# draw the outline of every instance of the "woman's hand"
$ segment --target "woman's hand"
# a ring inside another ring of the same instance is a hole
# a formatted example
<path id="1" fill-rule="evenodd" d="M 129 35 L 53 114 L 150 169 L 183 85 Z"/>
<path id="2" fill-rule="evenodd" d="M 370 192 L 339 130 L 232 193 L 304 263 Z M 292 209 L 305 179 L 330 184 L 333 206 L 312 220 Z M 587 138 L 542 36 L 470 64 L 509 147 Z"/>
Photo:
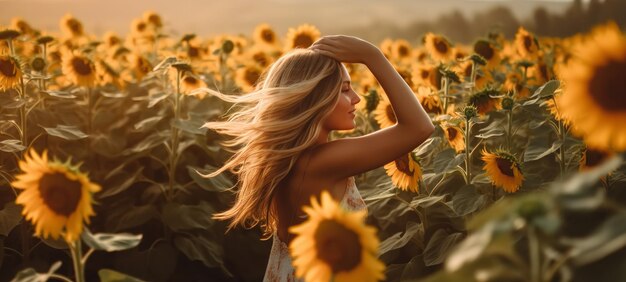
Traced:
<path id="1" fill-rule="evenodd" d="M 378 48 L 372 44 L 366 41 L 356 37 L 343 35 L 334 35 L 330 36 L 324 36 L 311 45 L 309 48 L 342 62 L 351 63 L 359 63 L 368 64 L 368 62 L 375 59 L 379 59 L 380 56 L 384 56 Z"/>

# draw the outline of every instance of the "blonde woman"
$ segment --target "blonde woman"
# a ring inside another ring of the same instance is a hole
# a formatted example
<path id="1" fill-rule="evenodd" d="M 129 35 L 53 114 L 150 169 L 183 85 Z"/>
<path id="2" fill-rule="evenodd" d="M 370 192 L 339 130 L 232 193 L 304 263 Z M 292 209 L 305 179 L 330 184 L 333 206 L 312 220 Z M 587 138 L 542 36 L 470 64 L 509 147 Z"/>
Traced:
<path id="1" fill-rule="evenodd" d="M 254 92 L 236 97 L 215 93 L 219 97 L 241 107 L 227 121 L 209 122 L 204 126 L 234 138 L 223 145 L 234 149 L 234 155 L 219 169 L 206 177 L 211 177 L 229 169 L 239 176 L 237 196 L 233 207 L 214 216 L 221 220 L 230 220 L 229 229 L 239 225 L 248 228 L 260 225 L 266 236 L 274 236 L 264 281 L 295 281 L 288 248 L 292 236 L 288 231 L 289 227 L 301 223 L 305 218 L 302 207 L 308 203 L 311 196 L 319 196 L 322 190 L 328 190 L 332 196 L 346 208 L 355 210 L 367 208 L 355 186 L 353 176 L 382 166 L 411 151 L 430 136 L 435 127 L 409 87 L 377 47 L 359 38 L 339 35 L 323 37 L 307 49 L 297 49 L 282 56 L 264 74 Z M 329 141 L 329 133 L 334 130 L 354 129 L 355 105 L 361 100 L 351 87 L 349 74 L 341 62 L 365 64 L 374 75 L 386 93 L 397 118 L 395 125 L 364 136 Z"/>

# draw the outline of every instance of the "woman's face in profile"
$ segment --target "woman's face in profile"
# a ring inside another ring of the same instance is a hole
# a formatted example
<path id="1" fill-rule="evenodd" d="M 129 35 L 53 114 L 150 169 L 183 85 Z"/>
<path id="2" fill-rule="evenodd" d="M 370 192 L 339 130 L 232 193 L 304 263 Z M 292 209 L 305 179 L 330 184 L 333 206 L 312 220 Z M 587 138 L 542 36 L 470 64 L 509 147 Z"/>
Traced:
<path id="1" fill-rule="evenodd" d="M 350 77 L 346 68 L 342 63 L 342 78 L 339 96 L 339 100 L 335 107 L 324 123 L 324 127 L 329 130 L 349 130 L 355 127 L 354 119 L 355 117 L 356 104 L 361 100 L 357 93 L 352 89 Z"/>

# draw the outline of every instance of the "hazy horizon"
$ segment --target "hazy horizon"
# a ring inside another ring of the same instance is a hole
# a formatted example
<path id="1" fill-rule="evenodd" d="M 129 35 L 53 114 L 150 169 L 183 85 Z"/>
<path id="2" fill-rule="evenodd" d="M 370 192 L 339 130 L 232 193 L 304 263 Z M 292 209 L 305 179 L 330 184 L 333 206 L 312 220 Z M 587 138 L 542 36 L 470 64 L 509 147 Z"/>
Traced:
<path id="1" fill-rule="evenodd" d="M 573 0 L 528 0 L 524 1 L 502 0 L 393 0 L 386 1 L 370 0 L 346 0 L 342 1 L 324 0 L 278 0 L 250 1 L 238 0 L 211 2 L 196 0 L 167 1 L 163 0 L 137 0 L 130 3 L 124 0 L 97 1 L 93 0 L 0 0 L 0 4 L 4 7 L 0 12 L 0 26 L 7 26 L 12 17 L 20 16 L 30 23 L 36 28 L 54 32 L 59 30 L 58 22 L 64 14 L 70 13 L 83 22 L 87 32 L 100 35 L 109 30 L 126 35 L 133 19 L 139 17 L 147 10 L 154 10 L 164 18 L 166 32 L 176 36 L 185 33 L 195 33 L 201 36 L 211 36 L 221 33 L 236 33 L 251 34 L 255 25 L 265 22 L 273 26 L 279 34 L 284 35 L 289 27 L 294 27 L 303 23 L 309 23 L 316 26 L 325 34 L 330 34 L 353 28 L 367 26 L 373 23 L 382 22 L 403 26 L 419 20 L 427 21 L 432 20 L 442 14 L 456 9 L 469 16 L 497 5 L 509 7 L 519 20 L 529 18 L 536 7 L 541 5 L 551 12 L 563 12 Z"/>

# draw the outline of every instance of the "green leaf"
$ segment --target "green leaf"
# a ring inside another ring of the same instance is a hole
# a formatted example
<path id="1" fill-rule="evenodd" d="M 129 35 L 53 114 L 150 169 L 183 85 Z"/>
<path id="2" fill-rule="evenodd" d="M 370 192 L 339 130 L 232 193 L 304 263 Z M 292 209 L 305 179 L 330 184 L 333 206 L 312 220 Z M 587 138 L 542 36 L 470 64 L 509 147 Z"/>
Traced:
<path id="1" fill-rule="evenodd" d="M 149 103 L 147 107 L 150 108 L 154 107 L 155 105 L 169 97 L 170 93 L 164 92 L 159 92 L 155 94 L 153 94 L 151 93 L 148 99 L 149 101 Z"/>
<path id="2" fill-rule="evenodd" d="M 134 235 L 135 234 L 121 233 L 116 234 L 104 233 L 92 234 L 86 227 L 81 236 L 84 242 L 91 247 L 98 250 L 103 250 L 108 252 L 119 251 L 129 249 L 134 247 L 138 245 L 142 238 L 142 234 Z"/>
<path id="3" fill-rule="evenodd" d="M 8 153 L 15 152 L 19 152 L 24 151 L 25 148 L 26 150 L 26 147 L 22 145 L 21 141 L 16 139 L 8 139 L 0 142 L 0 151 L 3 151 Z"/>
<path id="4" fill-rule="evenodd" d="M 208 174 L 216 170 L 216 168 L 207 165 L 204 169 L 199 168 L 190 166 L 187 166 L 188 172 L 190 176 L 194 181 L 198 185 L 205 190 L 215 192 L 223 192 L 231 189 L 234 185 L 233 181 L 229 178 L 223 173 L 211 178 L 206 178 L 199 174 Z"/>
<path id="5" fill-rule="evenodd" d="M 144 132 L 144 131 L 152 129 L 159 121 L 163 119 L 163 116 L 158 115 L 160 116 L 155 116 L 147 118 L 139 122 L 134 125 L 134 129 L 140 132 Z"/>
<path id="6" fill-rule="evenodd" d="M 77 97 L 77 96 L 71 93 L 66 91 L 61 91 L 49 90 L 47 91 L 43 91 L 41 92 L 46 93 L 51 96 L 54 97 L 65 99 L 73 99 Z"/>
<path id="7" fill-rule="evenodd" d="M 198 205 L 184 205 L 174 202 L 170 202 L 163 207 L 162 216 L 162 221 L 174 231 L 180 231 L 194 229 L 202 229 L 206 230 L 215 223 L 211 216 L 214 212 L 213 208 L 206 202 L 202 202 Z"/>
<path id="8" fill-rule="evenodd" d="M 101 199 L 115 195 L 119 194 L 120 192 L 124 191 L 133 184 L 136 183 L 138 178 L 142 175 L 143 167 L 137 167 L 134 172 L 130 172 L 125 170 L 117 173 L 112 178 L 108 179 L 111 176 L 107 176 L 107 180 L 106 184 L 104 189 L 96 194 L 96 198 L 97 197 Z"/>
<path id="9" fill-rule="evenodd" d="M 379 252 L 381 256 L 389 252 L 403 247 L 407 245 L 420 229 L 421 225 L 415 222 L 410 221 L 406 223 L 406 228 L 404 232 L 398 232 L 382 241 L 379 247 Z"/>
<path id="10" fill-rule="evenodd" d="M 456 192 L 452 199 L 452 205 L 456 213 L 460 216 L 464 216 L 472 213 L 476 211 L 480 208 L 485 205 L 486 197 L 482 195 L 477 192 L 477 188 L 474 184 L 470 184 L 462 187 Z"/>
<path id="11" fill-rule="evenodd" d="M 560 84 L 561 83 L 557 80 L 550 80 L 540 87 L 534 92 L 532 96 L 537 96 L 541 98 L 545 98 L 548 97 L 553 96 L 555 91 L 559 88 Z"/>
<path id="12" fill-rule="evenodd" d="M 455 271 L 461 268 L 465 264 L 473 261 L 480 256 L 490 243 L 495 229 L 495 222 L 489 222 L 484 227 L 470 235 L 463 241 L 458 246 L 449 256 L 446 262 L 446 269 L 450 271 Z"/>
<path id="13" fill-rule="evenodd" d="M 122 214 L 122 215 L 111 220 L 113 224 L 113 230 L 125 230 L 131 228 L 136 227 L 145 223 L 154 218 L 158 218 L 159 214 L 156 208 L 153 204 L 149 204 L 145 205 L 137 206 L 130 205 L 127 211 Z"/>
<path id="14" fill-rule="evenodd" d="M 578 265 L 583 265 L 591 263 L 603 258 L 619 250 L 623 249 L 626 245 L 626 212 L 620 212 L 607 220 L 592 234 L 586 238 L 581 240 L 573 240 L 569 243 L 572 247 L 571 252 L 573 262 Z"/>
<path id="15" fill-rule="evenodd" d="M 128 154 L 138 153 L 145 152 L 155 147 L 160 145 L 169 140 L 170 136 L 170 130 L 165 130 L 154 134 L 150 135 L 139 143 L 129 150 L 125 151 L 127 155 Z"/>
<path id="16" fill-rule="evenodd" d="M 44 129 L 49 135 L 59 137 L 66 140 L 78 140 L 83 139 L 88 137 L 88 135 L 84 133 L 75 126 L 60 125 L 56 125 L 58 126 L 54 128 L 48 128 L 44 127 Z"/>
<path id="17" fill-rule="evenodd" d="M 448 148 L 436 154 L 435 159 L 433 164 L 433 168 L 436 174 L 437 173 L 442 173 L 448 171 L 447 168 L 449 168 L 451 164 L 455 158 L 456 154 L 455 150 L 451 148 Z"/>
<path id="18" fill-rule="evenodd" d="M 183 235 L 175 237 L 174 241 L 175 247 L 184 254 L 191 260 L 201 261 L 206 267 L 223 267 L 223 247 L 218 243 L 204 236 L 190 235 Z"/>
<path id="19" fill-rule="evenodd" d="M 0 235 L 7 237 L 11 231 L 14 227 L 18 225 L 22 218 L 21 212 L 23 208 L 19 205 L 18 205 L 13 202 L 8 202 L 10 203 L 5 204 L 3 209 L 0 212 Z"/>
<path id="20" fill-rule="evenodd" d="M 204 128 L 201 126 L 205 123 L 204 122 L 196 119 L 192 119 L 188 120 L 178 119 L 180 120 L 175 120 L 173 121 L 173 125 L 177 128 L 189 133 L 194 134 L 203 135 L 207 132 L 208 128 Z"/>
<path id="21" fill-rule="evenodd" d="M 47 273 L 37 273 L 35 269 L 29 268 L 23 270 L 17 273 L 17 275 L 13 278 L 12 282 L 44 282 L 49 280 L 51 275 L 55 273 L 59 269 L 62 264 L 62 261 L 56 261 L 50 268 Z"/>
<path id="22" fill-rule="evenodd" d="M 122 273 L 109 269 L 101 269 L 97 272 L 101 282 L 142 282 L 144 281 L 126 274 Z"/>
<path id="23" fill-rule="evenodd" d="M 458 232 L 450 234 L 444 229 L 437 229 L 430 239 L 424 251 L 424 261 L 426 266 L 430 266 L 435 265 L 442 263 L 452 250 L 464 237 L 463 233 Z"/>

